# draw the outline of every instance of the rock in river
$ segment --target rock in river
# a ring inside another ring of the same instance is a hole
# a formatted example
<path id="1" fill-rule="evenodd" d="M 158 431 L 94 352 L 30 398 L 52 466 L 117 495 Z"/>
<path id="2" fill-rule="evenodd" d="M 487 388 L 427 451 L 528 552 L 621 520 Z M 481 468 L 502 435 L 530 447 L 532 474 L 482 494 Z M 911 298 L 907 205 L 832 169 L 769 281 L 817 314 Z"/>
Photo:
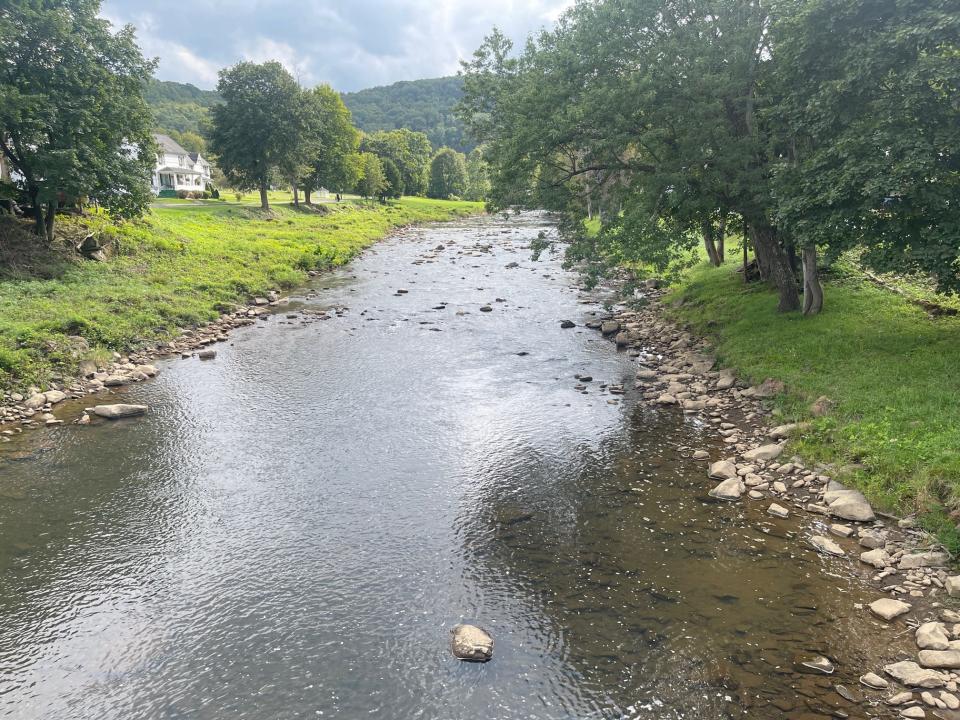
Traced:
<path id="1" fill-rule="evenodd" d="M 148 411 L 148 406 L 142 405 L 117 404 L 111 405 L 100 405 L 93 408 L 93 413 L 98 416 L 110 419 L 115 419 L 142 415 Z"/>
<path id="2" fill-rule="evenodd" d="M 884 672 L 902 684 L 909 687 L 930 688 L 942 687 L 947 682 L 941 673 L 931 670 L 921 668 L 917 663 L 910 661 L 901 661 L 884 667 Z"/>
<path id="3" fill-rule="evenodd" d="M 771 444 L 762 446 L 746 452 L 742 455 L 747 462 L 754 462 L 760 460 L 768 461 L 776 458 L 783 452 L 783 445 L 777 444 Z"/>
<path id="4" fill-rule="evenodd" d="M 946 633 L 945 626 L 941 623 L 933 621 L 924 623 L 918 627 L 915 636 L 918 647 L 925 650 L 936 650 L 940 651 L 949 649 L 949 638 Z"/>
<path id="5" fill-rule="evenodd" d="M 845 554 L 843 550 L 836 542 L 829 538 L 824 536 L 811 536 L 809 543 L 819 552 L 836 556 L 842 556 Z"/>
<path id="6" fill-rule="evenodd" d="M 575 323 L 569 320 L 562 320 L 559 326 L 563 329 L 568 329 L 576 327 Z"/>
<path id="7" fill-rule="evenodd" d="M 927 668 L 960 669 L 960 650 L 921 650 L 918 655 L 920 665 Z"/>
<path id="8" fill-rule="evenodd" d="M 894 619 L 908 612 L 912 609 L 911 605 L 902 601 L 889 598 L 883 598 L 870 603 L 869 607 L 872 613 L 882 619 L 889 621 Z"/>
<path id="9" fill-rule="evenodd" d="M 491 636 L 484 630 L 475 626 L 460 623 L 451 630 L 451 650 L 458 659 L 474 662 L 486 662 L 492 658 L 494 642 Z"/>
<path id="10" fill-rule="evenodd" d="M 723 481 L 708 493 L 710 496 L 718 499 L 731 501 L 739 499 L 745 490 L 745 483 L 738 477 L 734 477 Z"/>
<path id="11" fill-rule="evenodd" d="M 710 466 L 709 473 L 709 477 L 718 480 L 724 480 L 738 477 L 736 465 L 726 460 L 722 460 L 714 463 Z"/>
<path id="12" fill-rule="evenodd" d="M 874 520 L 875 516 L 871 506 L 866 499 L 860 492 L 846 487 L 835 481 L 831 481 L 828 485 L 823 499 L 828 508 L 829 515 L 848 520 L 866 522 Z"/>

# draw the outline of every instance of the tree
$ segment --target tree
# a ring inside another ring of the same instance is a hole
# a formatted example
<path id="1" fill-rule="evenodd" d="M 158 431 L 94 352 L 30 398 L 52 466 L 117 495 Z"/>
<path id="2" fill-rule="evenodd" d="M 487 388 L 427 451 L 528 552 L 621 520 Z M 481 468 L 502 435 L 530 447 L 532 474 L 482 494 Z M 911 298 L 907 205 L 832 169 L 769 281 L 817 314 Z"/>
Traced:
<path id="1" fill-rule="evenodd" d="M 861 262 L 879 271 L 922 272 L 934 279 L 941 291 L 960 291 L 960 107 L 960 4 L 955 0 L 807 0 L 802 3 L 782 2 L 773 49 L 777 64 L 777 104 L 769 110 L 783 130 L 776 139 L 782 160 L 774 174 L 778 219 L 802 244 L 806 302 L 816 309 L 824 302 L 815 271 L 818 245 L 834 256 L 851 248 L 862 249 Z"/>
<path id="2" fill-rule="evenodd" d="M 360 163 L 361 173 L 359 183 L 357 188 L 360 195 L 365 198 L 375 198 L 381 196 L 387 186 L 387 182 L 384 173 L 381 161 L 374 153 L 361 153 L 361 159 Z"/>
<path id="3" fill-rule="evenodd" d="M 476 201 L 482 201 L 486 199 L 490 189 L 490 183 L 488 173 L 488 165 L 484 157 L 483 148 L 477 147 L 470 152 L 466 161 L 467 184 L 464 196 L 467 200 Z"/>
<path id="4" fill-rule="evenodd" d="M 171 130 L 167 134 L 189 152 L 204 154 L 208 151 L 206 141 L 202 136 L 195 132 L 189 131 L 179 132 L 175 130 Z"/>
<path id="5" fill-rule="evenodd" d="M 468 183 L 466 161 L 463 155 L 450 148 L 441 148 L 431 160 L 428 193 L 431 198 L 447 199 L 453 196 L 460 196 L 465 193 Z"/>
<path id="6" fill-rule="evenodd" d="M 372 152 L 382 159 L 388 158 L 394 162 L 401 173 L 404 183 L 402 195 L 421 195 L 425 193 L 429 166 L 433 152 L 432 147 L 425 134 L 404 129 L 385 132 L 378 132 L 364 137 L 361 143 L 361 151 Z"/>
<path id="7" fill-rule="evenodd" d="M 268 192 L 272 175 L 278 173 L 287 180 L 295 182 L 308 171 L 304 158 L 316 148 L 315 126 L 310 122 L 312 116 L 306 109 L 302 89 L 278 61 L 260 63 L 244 62 L 220 71 L 218 90 L 224 102 L 212 108 L 213 126 L 210 145 L 219 165 L 230 182 L 240 190 L 259 189 L 262 209 L 269 210 Z"/>
<path id="8" fill-rule="evenodd" d="M 306 92 L 306 101 L 318 118 L 319 126 L 318 147 L 310 164 L 310 171 L 303 181 L 306 203 L 311 203 L 310 191 L 323 187 L 340 193 L 356 185 L 359 178 L 358 152 L 360 141 L 360 134 L 353 126 L 350 113 L 344 104 L 339 94 L 328 85 L 321 85 Z"/>
<path id="9" fill-rule="evenodd" d="M 99 0 L 9 0 L 0 7 L 0 149 L 15 175 L 16 181 L 33 206 L 36 234 L 53 240 L 56 208 L 62 198 L 92 197 L 117 216 L 139 215 L 149 201 L 149 180 L 155 161 L 155 146 L 150 133 L 152 118 L 143 98 L 143 87 L 152 74 L 153 63 L 145 60 L 135 42 L 133 27 L 127 26 L 114 33 L 109 22 L 98 17 Z"/>
<path id="10" fill-rule="evenodd" d="M 387 197 L 398 198 L 402 197 L 403 183 L 402 175 L 394 162 L 388 158 L 381 161 L 384 173 L 386 184 L 385 193 Z"/>

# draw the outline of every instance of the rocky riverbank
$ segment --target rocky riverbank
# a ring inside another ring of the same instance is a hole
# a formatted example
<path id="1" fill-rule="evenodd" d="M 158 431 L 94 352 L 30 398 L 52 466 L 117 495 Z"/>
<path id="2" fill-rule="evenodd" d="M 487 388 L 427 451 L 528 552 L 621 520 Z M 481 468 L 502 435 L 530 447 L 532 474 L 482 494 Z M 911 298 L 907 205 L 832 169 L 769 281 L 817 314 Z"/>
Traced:
<path id="1" fill-rule="evenodd" d="M 815 516 L 828 532 L 809 531 L 796 535 L 809 551 L 837 557 L 856 557 L 862 565 L 876 570 L 870 577 L 879 599 L 858 609 L 875 617 L 892 636 L 914 632 L 918 653 L 875 668 L 860 668 L 863 690 L 859 694 L 837 685 L 836 691 L 848 701 L 856 697 L 874 712 L 881 702 L 905 718 L 960 718 L 960 601 L 960 576 L 950 574 L 950 558 L 930 535 L 914 527 L 913 519 L 899 519 L 876 513 L 861 493 L 834 480 L 835 468 L 824 466 L 807 467 L 801 458 L 791 455 L 789 441 L 805 432 L 802 424 L 776 425 L 765 402 L 786 388 L 774 377 L 752 387 L 740 381 L 732 368 L 718 368 L 707 343 L 671 322 L 664 311 L 663 293 L 652 280 L 643 293 L 646 302 L 640 310 L 624 309 L 592 319 L 586 326 L 600 332 L 637 360 L 636 389 L 644 401 L 665 411 L 673 410 L 715 429 L 727 451 L 717 454 L 701 448 L 689 448 L 693 458 L 704 463 L 705 493 L 719 502 L 753 502 L 767 505 L 766 513 L 776 518 Z M 829 658 L 811 658 L 803 664 L 811 671 L 831 675 L 835 667 Z"/>

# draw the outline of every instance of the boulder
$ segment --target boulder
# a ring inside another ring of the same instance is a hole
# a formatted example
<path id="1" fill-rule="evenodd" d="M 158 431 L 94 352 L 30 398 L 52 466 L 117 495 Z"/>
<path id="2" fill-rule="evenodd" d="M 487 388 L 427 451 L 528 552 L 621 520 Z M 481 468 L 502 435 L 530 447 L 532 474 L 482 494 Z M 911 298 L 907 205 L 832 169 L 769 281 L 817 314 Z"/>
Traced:
<path id="1" fill-rule="evenodd" d="M 51 390 L 44 393 L 44 397 L 46 398 L 46 402 L 52 405 L 61 402 L 67 398 L 67 394 L 61 391 L 57 390 Z"/>
<path id="2" fill-rule="evenodd" d="M 832 516 L 847 520 L 863 522 L 868 522 L 875 519 L 874 511 L 867 500 L 859 491 L 846 487 L 835 481 L 831 481 L 826 488 L 823 499 L 828 508 L 828 511 Z"/>
<path id="3" fill-rule="evenodd" d="M 709 471 L 709 477 L 713 479 L 722 480 L 732 479 L 738 477 L 737 469 L 734 463 L 725 460 L 721 460 L 711 464 Z"/>
<path id="4" fill-rule="evenodd" d="M 117 404 L 111 405 L 99 405 L 93 408 L 93 413 L 100 417 L 111 419 L 123 418 L 136 416 L 144 414 L 149 410 L 148 406 L 142 405 Z"/>
<path id="5" fill-rule="evenodd" d="M 780 444 L 768 444 L 743 453 L 743 457 L 747 462 L 763 461 L 767 461 L 775 459 L 783 452 L 784 446 Z"/>
<path id="6" fill-rule="evenodd" d="M 676 397 L 668 393 L 664 393 L 659 396 L 656 400 L 657 404 L 664 405 L 676 405 L 678 402 Z"/>
<path id="7" fill-rule="evenodd" d="M 723 481 L 708 493 L 710 496 L 718 499 L 730 501 L 738 500 L 742 495 L 745 490 L 745 485 L 739 477 L 735 477 Z"/>
<path id="8" fill-rule="evenodd" d="M 883 598 L 870 603 L 869 608 L 873 614 L 882 619 L 888 621 L 892 620 L 908 612 L 912 609 L 911 605 L 902 601 L 890 598 Z"/>
<path id="9" fill-rule="evenodd" d="M 44 406 L 47 402 L 45 395 L 40 393 L 34 393 L 23 402 L 24 407 L 29 409 L 36 410 Z"/>
<path id="10" fill-rule="evenodd" d="M 471 625 L 459 624 L 451 630 L 451 650 L 455 657 L 462 660 L 474 662 L 486 662 L 492 658 L 494 642 L 491 636 L 484 629 Z"/>
<path id="11" fill-rule="evenodd" d="M 620 323 L 616 321 L 604 321 L 601 326 L 601 331 L 603 335 L 612 335 L 617 333 L 620 329 Z"/>
<path id="12" fill-rule="evenodd" d="M 960 669 L 960 650 L 921 650 L 918 655 L 920 665 L 927 668 L 948 669 Z"/>
<path id="13" fill-rule="evenodd" d="M 561 329 L 568 329 L 576 327 L 576 325 L 573 321 L 567 320 L 562 320 L 560 324 Z"/>
<path id="14" fill-rule="evenodd" d="M 883 548 L 877 548 L 872 550 L 861 553 L 860 558 L 861 561 L 878 569 L 882 569 L 893 565 L 893 560 Z"/>
<path id="15" fill-rule="evenodd" d="M 217 354 L 216 350 L 207 349 L 201 350 L 198 354 L 198 358 L 202 360 L 211 360 L 216 358 Z"/>
<path id="16" fill-rule="evenodd" d="M 889 683 L 877 674 L 870 672 L 860 677 L 860 682 L 867 687 L 876 690 L 883 690 L 889 688 Z"/>
<path id="17" fill-rule="evenodd" d="M 946 650 L 950 648 L 949 640 L 943 624 L 938 622 L 927 622 L 920 625 L 917 629 L 915 636 L 918 647 L 925 650 Z"/>
<path id="18" fill-rule="evenodd" d="M 916 706 L 911 706 L 904 709 L 900 712 L 900 718 L 907 720 L 923 720 L 926 716 L 926 712 L 922 707 Z"/>
<path id="19" fill-rule="evenodd" d="M 704 450 L 696 450 L 693 455 L 693 459 L 698 460 L 702 460 L 709 459 L 710 453 Z M 956 578 L 960 581 L 960 575 Z"/>
<path id="20" fill-rule="evenodd" d="M 910 661 L 902 661 L 888 665 L 883 668 L 885 673 L 900 683 L 908 687 L 931 688 L 943 687 L 946 683 L 946 679 L 943 674 L 935 671 L 921 668 L 917 663 Z"/>
<path id="21" fill-rule="evenodd" d="M 129 377 L 124 375 L 111 375 L 106 378 L 103 381 L 104 386 L 109 387 L 115 387 L 124 385 L 129 383 L 133 380 Z"/>

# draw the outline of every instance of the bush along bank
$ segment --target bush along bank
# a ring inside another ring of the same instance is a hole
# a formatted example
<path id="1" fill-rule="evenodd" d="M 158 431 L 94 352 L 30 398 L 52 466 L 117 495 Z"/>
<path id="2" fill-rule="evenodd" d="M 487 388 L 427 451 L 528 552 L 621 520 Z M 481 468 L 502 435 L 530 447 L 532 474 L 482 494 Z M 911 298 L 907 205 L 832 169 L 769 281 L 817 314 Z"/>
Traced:
<path id="1" fill-rule="evenodd" d="M 422 222 L 442 221 L 482 211 L 482 204 L 406 198 L 390 205 L 351 203 L 317 209 L 276 208 L 269 213 L 230 203 L 203 203 L 157 209 L 144 221 L 115 225 L 99 214 L 60 223 L 78 242 L 94 236 L 109 258 L 100 262 L 80 259 L 71 246 L 66 253 L 52 250 L 33 265 L 10 263 L 0 269 L 0 385 L 6 389 L 0 397 L 0 422 L 41 424 L 47 403 L 33 408 L 48 391 L 56 402 L 86 391 L 90 379 L 103 381 L 120 371 L 136 379 L 149 374 L 135 369 L 157 355 L 196 349 L 204 341 L 218 338 L 234 326 L 252 321 L 250 304 L 257 298 L 270 303 L 285 289 L 302 285 L 309 275 L 348 262 L 367 246 L 399 227 Z M 37 242 L 24 234 L 22 241 Z"/>
<path id="2" fill-rule="evenodd" d="M 878 599 L 857 610 L 868 613 L 892 633 L 913 632 L 918 652 L 874 668 L 862 668 L 861 684 L 870 690 L 866 702 L 893 705 L 907 717 L 921 717 L 921 705 L 942 709 L 960 709 L 960 575 L 951 575 L 950 556 L 931 534 L 915 526 L 913 519 L 899 519 L 876 512 L 863 493 L 834 479 L 835 465 L 805 462 L 794 453 L 796 441 L 812 428 L 805 423 L 782 423 L 772 411 L 787 388 L 781 380 L 769 378 L 754 385 L 744 381 L 733 368 L 719 366 L 710 343 L 674 322 L 676 296 L 665 296 L 653 280 L 643 294 L 647 302 L 636 310 L 623 310 L 587 323 L 636 359 L 636 388 L 643 400 L 665 412 L 676 412 L 700 419 L 720 436 L 726 451 L 714 454 L 704 449 L 693 449 L 693 457 L 704 464 L 704 492 L 719 502 L 757 502 L 766 506 L 766 513 L 778 519 L 807 517 L 796 539 L 806 550 L 840 561 L 846 559 L 869 569 Z M 814 672 L 833 673 L 832 661 L 822 657 L 803 663 Z"/>

